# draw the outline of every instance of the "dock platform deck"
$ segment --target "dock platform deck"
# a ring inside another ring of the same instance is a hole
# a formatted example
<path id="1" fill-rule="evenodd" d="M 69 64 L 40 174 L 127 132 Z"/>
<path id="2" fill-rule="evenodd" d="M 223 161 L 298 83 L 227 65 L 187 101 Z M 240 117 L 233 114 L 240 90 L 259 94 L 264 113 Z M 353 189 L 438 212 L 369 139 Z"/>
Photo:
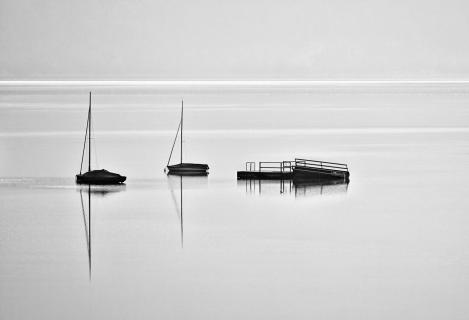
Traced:
<path id="1" fill-rule="evenodd" d="M 263 171 L 238 171 L 237 174 L 237 179 L 240 180 L 287 180 L 292 179 L 293 175 L 293 172 L 285 172 Z"/>
<path id="2" fill-rule="evenodd" d="M 297 158 L 293 161 L 267 162 L 259 162 L 257 171 L 255 162 L 246 162 L 246 166 L 245 170 L 237 172 L 237 180 L 283 180 L 306 181 L 339 181 L 348 182 L 350 175 L 347 164 L 345 164 Z"/>

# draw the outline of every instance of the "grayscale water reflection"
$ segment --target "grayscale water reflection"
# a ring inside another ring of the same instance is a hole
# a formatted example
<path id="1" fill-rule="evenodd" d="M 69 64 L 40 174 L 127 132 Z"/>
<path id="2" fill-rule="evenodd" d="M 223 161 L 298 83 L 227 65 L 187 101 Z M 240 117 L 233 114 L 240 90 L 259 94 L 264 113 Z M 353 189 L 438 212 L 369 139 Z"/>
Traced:
<path id="1" fill-rule="evenodd" d="M 469 89 L 398 89 L 354 88 L 262 90 L 205 89 L 184 94 L 187 133 L 184 139 L 186 160 L 210 164 L 210 176 L 193 178 L 166 176 L 163 171 L 178 121 L 180 98 L 184 90 L 143 90 L 102 88 L 96 92 L 95 129 L 97 156 L 92 163 L 129 176 L 124 187 L 107 189 L 80 187 L 73 180 L 80 163 L 87 88 L 47 90 L 18 89 L 0 94 L 0 318 L 5 319 L 155 319 L 286 319 L 324 318 L 329 319 L 464 319 L 469 312 L 465 297 L 469 287 L 469 197 L 469 130 Z M 262 183 L 261 192 L 236 179 L 236 172 L 247 160 L 278 161 L 297 157 L 348 163 L 352 176 L 349 185 L 296 186 Z"/>
<path id="2" fill-rule="evenodd" d="M 92 234 L 91 232 L 92 228 L 91 224 L 92 208 L 92 196 L 94 197 L 98 196 L 103 197 L 114 194 L 113 193 L 125 191 L 127 185 L 123 184 L 118 185 L 77 185 L 77 190 L 79 190 L 80 196 L 80 200 L 83 218 L 83 222 L 85 234 L 87 253 L 88 253 L 89 273 L 89 277 L 91 282 L 92 266 Z M 85 202 L 84 199 L 83 194 L 85 194 Z"/>
<path id="3" fill-rule="evenodd" d="M 173 174 L 175 175 L 168 175 L 168 185 L 171 192 L 171 196 L 174 203 L 175 211 L 180 223 L 181 239 L 181 247 L 184 247 L 184 190 L 189 191 L 189 193 L 191 189 L 205 187 L 207 186 L 208 178 L 206 174 L 203 174 L 199 176 L 188 176 Z M 178 193 L 179 191 L 179 198 L 175 194 L 175 185 L 179 185 Z"/>
<path id="4" fill-rule="evenodd" d="M 340 180 L 327 182 L 323 181 L 298 183 L 291 180 L 238 180 L 238 187 L 244 187 L 247 194 L 253 195 L 254 194 L 264 194 L 293 195 L 297 197 L 331 195 L 345 194 L 347 192 L 349 183 Z"/>

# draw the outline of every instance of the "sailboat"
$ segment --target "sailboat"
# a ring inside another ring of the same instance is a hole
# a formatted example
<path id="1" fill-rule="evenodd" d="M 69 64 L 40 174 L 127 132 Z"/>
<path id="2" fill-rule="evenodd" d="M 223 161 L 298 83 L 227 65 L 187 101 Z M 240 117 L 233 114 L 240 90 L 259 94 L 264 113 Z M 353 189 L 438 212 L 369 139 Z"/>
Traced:
<path id="1" fill-rule="evenodd" d="M 168 174 L 173 175 L 178 175 L 197 176 L 208 175 L 208 171 L 209 167 L 207 164 L 191 163 L 184 163 L 183 160 L 183 110 L 184 104 L 182 100 L 181 111 L 181 118 L 173 144 L 168 162 L 167 164 Z M 180 163 L 173 165 L 169 165 L 174 147 L 179 133 L 180 131 Z"/>
<path id="2" fill-rule="evenodd" d="M 80 173 L 76 175 L 76 183 L 81 184 L 99 184 L 103 185 L 110 184 L 118 184 L 123 183 L 126 179 L 126 177 L 119 174 L 108 171 L 104 169 L 96 170 L 91 170 L 91 91 L 89 97 L 89 106 L 87 122 L 85 132 L 85 138 L 83 148 L 80 170 Z M 82 174 L 83 161 L 85 153 L 86 145 L 88 139 L 88 172 Z"/>

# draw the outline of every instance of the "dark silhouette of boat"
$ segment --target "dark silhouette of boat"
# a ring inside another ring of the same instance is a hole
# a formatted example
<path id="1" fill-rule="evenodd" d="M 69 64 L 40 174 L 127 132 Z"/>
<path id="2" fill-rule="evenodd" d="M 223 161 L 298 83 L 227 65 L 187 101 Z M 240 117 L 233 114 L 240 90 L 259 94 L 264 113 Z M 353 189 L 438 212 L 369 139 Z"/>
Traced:
<path id="1" fill-rule="evenodd" d="M 126 179 L 126 177 L 119 174 L 108 171 L 104 169 L 96 170 L 91 170 L 91 93 L 90 91 L 89 100 L 89 106 L 87 122 L 85 132 L 85 137 L 80 168 L 80 173 L 76 175 L 76 183 L 81 184 L 95 184 L 104 185 L 119 184 L 123 183 Z M 85 153 L 86 145 L 87 140 L 88 142 L 88 172 L 82 174 L 83 161 Z"/>
<path id="2" fill-rule="evenodd" d="M 181 113 L 181 117 L 180 121 L 170 154 L 167 165 L 168 173 L 170 175 L 198 176 L 203 176 L 208 175 L 208 171 L 209 167 L 207 164 L 191 163 L 184 163 L 183 160 L 183 102 L 182 100 Z M 180 131 L 180 163 L 173 165 L 169 165 L 174 148 L 179 133 Z"/>
<path id="3" fill-rule="evenodd" d="M 76 175 L 76 182 L 80 184 L 100 184 L 104 185 L 117 184 L 123 183 L 126 179 L 126 177 L 103 169 L 98 170 L 93 170 L 82 174 Z"/>
<path id="4" fill-rule="evenodd" d="M 202 175 L 206 175 L 208 174 L 207 169 L 208 171 L 209 167 L 207 164 L 187 163 L 179 163 L 181 164 L 172 165 L 168 166 L 168 174 L 189 175 L 199 176 Z"/>

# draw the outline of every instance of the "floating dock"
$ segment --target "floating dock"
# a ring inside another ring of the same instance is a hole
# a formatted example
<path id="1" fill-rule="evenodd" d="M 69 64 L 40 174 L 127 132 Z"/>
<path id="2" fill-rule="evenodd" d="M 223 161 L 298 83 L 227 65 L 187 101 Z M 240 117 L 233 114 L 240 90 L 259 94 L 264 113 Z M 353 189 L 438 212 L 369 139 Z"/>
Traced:
<path id="1" fill-rule="evenodd" d="M 338 181 L 348 183 L 350 174 L 348 170 L 348 166 L 345 164 L 305 159 L 297 158 L 293 161 L 267 162 L 259 162 L 257 171 L 255 162 L 246 162 L 246 166 L 244 171 L 237 171 L 237 180 L 292 180 L 296 182 L 327 181 Z"/>

